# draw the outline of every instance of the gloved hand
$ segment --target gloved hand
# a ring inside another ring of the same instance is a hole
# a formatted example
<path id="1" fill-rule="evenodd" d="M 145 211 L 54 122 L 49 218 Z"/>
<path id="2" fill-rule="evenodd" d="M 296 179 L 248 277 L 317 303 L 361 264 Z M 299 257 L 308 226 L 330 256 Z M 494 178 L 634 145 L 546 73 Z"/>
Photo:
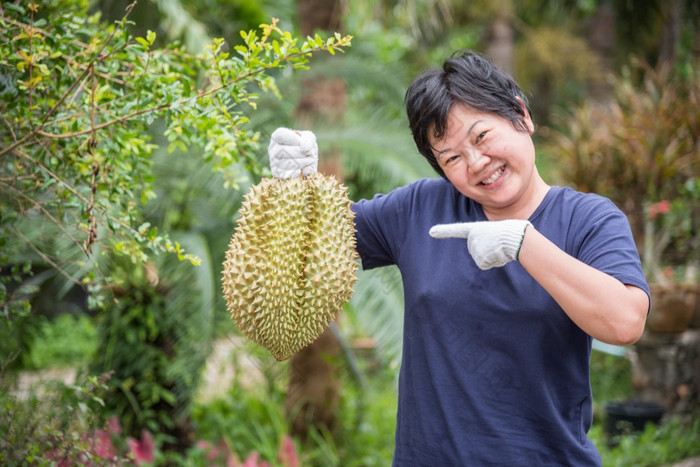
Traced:
<path id="1" fill-rule="evenodd" d="M 469 251 L 479 268 L 483 270 L 502 266 L 513 260 L 517 261 L 527 226 L 532 224 L 528 220 L 509 219 L 511 220 L 474 222 L 466 223 L 442 224 L 433 226 L 428 233 L 433 237 L 438 239 L 449 238 L 467 238 Z"/>
<path id="2" fill-rule="evenodd" d="M 318 148 L 315 135 L 310 131 L 298 131 L 280 127 L 275 130 L 272 134 L 270 143 L 268 147 L 268 152 L 272 174 L 276 178 L 284 179 L 296 177 L 301 175 L 306 176 L 314 174 L 317 170 L 318 160 Z"/>

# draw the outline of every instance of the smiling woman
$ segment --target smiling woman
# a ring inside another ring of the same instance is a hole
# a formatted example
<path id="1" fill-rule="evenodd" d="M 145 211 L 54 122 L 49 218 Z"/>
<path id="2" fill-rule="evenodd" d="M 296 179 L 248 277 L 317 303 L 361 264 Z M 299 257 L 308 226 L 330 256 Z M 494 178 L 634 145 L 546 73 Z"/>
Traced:
<path id="1" fill-rule="evenodd" d="M 448 58 L 442 69 L 428 71 L 416 78 L 405 96 L 408 119 L 418 149 L 442 178 L 422 179 L 388 193 L 353 203 L 356 245 L 364 269 L 396 265 L 401 272 L 405 303 L 402 364 L 399 380 L 398 409 L 393 466 L 520 464 L 527 458 L 534 464 L 588 466 L 601 464 L 600 454 L 586 435 L 593 421 L 589 363 L 593 337 L 611 344 L 627 344 L 640 338 L 648 308 L 648 289 L 626 217 L 610 201 L 599 196 L 548 185 L 537 172 L 532 134 L 534 127 L 527 101 L 513 79 L 476 53 L 468 52 Z M 285 148 L 289 157 L 305 158 L 301 146 Z"/>

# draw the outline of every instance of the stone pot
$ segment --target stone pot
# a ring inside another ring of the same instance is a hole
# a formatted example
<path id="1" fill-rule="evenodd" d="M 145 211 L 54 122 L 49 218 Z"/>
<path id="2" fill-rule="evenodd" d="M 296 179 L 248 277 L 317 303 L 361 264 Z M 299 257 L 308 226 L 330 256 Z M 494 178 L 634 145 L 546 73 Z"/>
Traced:
<path id="1" fill-rule="evenodd" d="M 650 332 L 665 333 L 680 333 L 688 329 L 696 307 L 698 287 L 694 284 L 687 284 L 671 283 L 667 284 L 649 283 L 651 294 L 651 309 L 647 318 L 646 327 Z"/>
<path id="2" fill-rule="evenodd" d="M 660 404 L 656 402 L 634 399 L 628 399 L 619 401 L 612 401 L 605 404 L 604 408 L 606 413 L 605 430 L 611 434 L 620 434 L 626 430 L 639 432 L 644 430 L 647 423 L 659 424 L 665 412 L 665 408 Z M 624 427 L 622 422 L 626 422 L 630 425 Z"/>
<path id="3" fill-rule="evenodd" d="M 631 399 L 619 401 L 612 401 L 605 404 L 604 408 L 606 416 L 604 422 L 604 430 L 607 436 L 608 444 L 611 448 L 619 442 L 619 436 L 636 432 L 643 432 L 647 423 L 659 425 L 665 413 L 665 408 L 658 403 L 650 401 Z"/>

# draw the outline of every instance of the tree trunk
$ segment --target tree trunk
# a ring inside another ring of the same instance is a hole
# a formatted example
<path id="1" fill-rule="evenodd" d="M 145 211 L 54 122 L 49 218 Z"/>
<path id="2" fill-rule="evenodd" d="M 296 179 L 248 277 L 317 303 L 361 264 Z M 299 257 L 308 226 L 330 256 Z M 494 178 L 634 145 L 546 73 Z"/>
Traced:
<path id="1" fill-rule="evenodd" d="M 340 399 L 340 386 L 337 373 L 337 362 L 341 355 L 341 345 L 329 328 L 314 342 L 292 356 L 291 361 L 288 392 L 285 402 L 285 411 L 291 424 L 291 433 L 305 440 L 310 429 L 323 429 L 333 433 L 336 426 L 336 413 Z"/>
<path id="2" fill-rule="evenodd" d="M 315 30 L 320 30 L 332 32 L 341 32 L 341 20 L 342 6 L 340 0 L 298 0 L 298 15 L 300 31 L 303 36 L 313 35 Z"/>
<path id="3" fill-rule="evenodd" d="M 597 57 L 601 68 L 601 75 L 604 76 L 613 71 L 614 65 L 614 54 L 616 31 L 615 25 L 616 17 L 614 8 L 610 1 L 603 0 L 599 2 L 595 12 L 590 22 L 588 30 L 588 42 L 591 48 Z M 592 81 L 591 95 L 594 100 L 598 102 L 604 102 L 608 100 L 611 94 L 611 90 L 606 79 Z"/>
<path id="4" fill-rule="evenodd" d="M 682 0 L 672 0 L 664 4 L 663 18 L 664 18 L 662 34 L 659 55 L 659 61 L 672 66 L 676 57 L 676 51 L 681 35 L 681 21 L 683 13 L 683 9 L 684 5 Z"/>
<path id="5" fill-rule="evenodd" d="M 291 432 L 304 439 L 310 429 L 319 428 L 327 429 L 332 433 L 336 425 L 336 413 L 340 398 L 340 387 L 337 367 L 337 363 L 341 356 L 341 346 L 333 332 L 328 328 L 315 342 L 293 355 L 290 364 L 290 375 L 287 398 L 285 402 L 285 410 L 291 421 Z M 314 79 L 307 79 L 302 82 L 304 91 L 297 105 L 296 118 L 300 129 L 313 130 L 314 122 L 320 120 L 338 125 L 343 119 L 346 107 L 346 90 L 344 80 L 327 78 L 315 74 Z M 341 4 L 339 0 L 298 0 L 299 22 L 301 33 L 304 37 L 314 34 L 317 29 L 331 32 L 341 32 Z M 319 156 L 319 172 L 333 176 L 342 181 L 342 174 L 339 155 L 337 150 L 332 149 Z"/>
<path id="6" fill-rule="evenodd" d="M 505 16 L 499 16 L 494 19 L 490 25 L 489 32 L 486 38 L 486 54 L 493 62 L 497 66 L 508 73 L 513 74 L 514 68 L 514 29 L 509 17 Z"/>

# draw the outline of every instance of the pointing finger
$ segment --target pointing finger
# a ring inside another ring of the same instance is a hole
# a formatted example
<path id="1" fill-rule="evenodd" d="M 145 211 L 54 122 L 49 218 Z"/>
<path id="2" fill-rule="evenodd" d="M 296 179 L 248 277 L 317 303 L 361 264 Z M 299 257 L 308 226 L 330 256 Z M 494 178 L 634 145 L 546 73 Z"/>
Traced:
<path id="1" fill-rule="evenodd" d="M 428 233 L 434 238 L 440 239 L 451 238 L 468 238 L 470 232 L 472 228 L 472 223 L 456 223 L 452 224 L 441 224 L 433 226 Z"/>

